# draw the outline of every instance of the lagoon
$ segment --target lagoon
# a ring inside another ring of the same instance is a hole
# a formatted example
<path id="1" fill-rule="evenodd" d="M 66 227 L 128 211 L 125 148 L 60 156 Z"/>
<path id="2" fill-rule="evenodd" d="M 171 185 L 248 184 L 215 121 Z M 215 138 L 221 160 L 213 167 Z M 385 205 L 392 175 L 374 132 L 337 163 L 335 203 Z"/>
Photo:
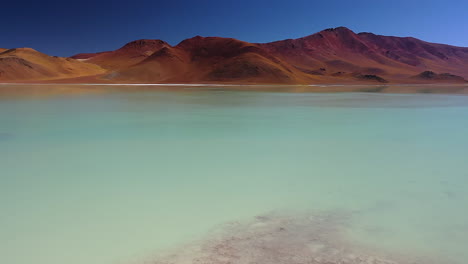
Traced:
<path id="1" fill-rule="evenodd" d="M 321 239 L 314 249 L 330 246 L 351 254 L 391 259 L 398 263 L 449 263 L 462 264 L 468 262 L 468 137 L 468 97 L 462 95 L 352 93 L 293 93 L 277 91 L 250 91 L 218 87 L 214 89 L 179 89 L 173 92 L 169 89 L 147 89 L 138 92 L 84 93 L 38 97 L 0 97 L 0 257 L 2 262 L 13 264 L 64 264 L 183 263 L 170 252 L 184 252 L 184 261 L 194 252 L 185 252 L 188 245 L 215 245 L 213 234 L 224 233 L 221 240 L 238 235 L 238 242 L 249 234 L 254 246 L 263 237 L 250 228 L 254 226 L 288 232 L 289 246 L 302 245 L 303 233 Z M 231 251 L 241 254 L 245 248 L 237 245 Z M 225 227 L 234 222 L 237 228 Z M 310 223 L 303 219 L 315 219 Z"/>

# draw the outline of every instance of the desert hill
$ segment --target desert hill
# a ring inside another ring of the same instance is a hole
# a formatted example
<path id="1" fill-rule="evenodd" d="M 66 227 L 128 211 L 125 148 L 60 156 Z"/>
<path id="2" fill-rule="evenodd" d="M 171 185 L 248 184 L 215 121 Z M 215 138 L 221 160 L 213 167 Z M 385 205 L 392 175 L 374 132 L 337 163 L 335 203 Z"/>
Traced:
<path id="1" fill-rule="evenodd" d="M 93 53 L 77 54 L 71 58 L 79 59 L 83 61 L 96 64 L 106 69 L 112 70 L 121 69 L 131 66 L 145 59 L 151 55 L 156 51 L 164 47 L 171 46 L 165 42 L 161 40 L 152 40 L 142 39 L 140 40 L 133 41 L 114 51 L 110 51 L 97 53 Z"/>
<path id="2" fill-rule="evenodd" d="M 84 63 L 71 58 L 52 57 L 30 48 L 18 48 L 6 50 L 0 53 L 0 81 L 14 81 L 37 80 L 61 79 L 89 75 L 96 75 L 105 72 L 102 68 L 94 64 Z"/>

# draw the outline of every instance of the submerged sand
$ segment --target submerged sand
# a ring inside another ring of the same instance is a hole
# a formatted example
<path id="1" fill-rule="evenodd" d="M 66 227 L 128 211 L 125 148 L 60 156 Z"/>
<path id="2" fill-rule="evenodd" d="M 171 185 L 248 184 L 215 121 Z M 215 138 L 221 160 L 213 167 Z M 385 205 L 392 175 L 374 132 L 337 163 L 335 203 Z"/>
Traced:
<path id="1" fill-rule="evenodd" d="M 352 217 L 352 213 L 334 212 L 322 212 L 309 214 L 295 215 L 281 214 L 275 213 L 259 216 L 250 221 L 229 223 L 213 231 L 211 235 L 202 240 L 189 244 L 183 245 L 164 255 L 157 256 L 145 263 L 156 264 L 187 264 L 192 263 L 211 264 L 346 264 L 447 264 L 452 262 L 435 259 L 435 256 L 421 256 L 416 252 L 412 255 L 406 255 L 396 252 L 388 252 L 383 249 L 369 248 L 352 241 L 346 234 Z"/>

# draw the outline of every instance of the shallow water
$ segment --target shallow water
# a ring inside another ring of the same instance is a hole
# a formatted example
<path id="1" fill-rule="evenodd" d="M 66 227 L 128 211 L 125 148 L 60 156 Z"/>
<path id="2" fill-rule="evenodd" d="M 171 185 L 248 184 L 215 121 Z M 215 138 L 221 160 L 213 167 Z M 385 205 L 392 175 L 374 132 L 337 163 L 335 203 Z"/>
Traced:
<path id="1" fill-rule="evenodd" d="M 186 245 L 223 245 L 212 243 L 214 230 L 223 229 L 226 237 L 237 234 L 232 251 L 237 254 L 265 237 L 245 228 L 253 221 L 275 212 L 271 221 L 290 231 L 287 236 L 273 236 L 269 241 L 283 241 L 287 237 L 293 246 L 301 244 L 297 234 L 317 236 L 322 244 L 330 245 L 349 255 L 382 256 L 401 263 L 424 259 L 424 263 L 468 263 L 468 255 L 468 133 L 468 97 L 449 95 L 411 95 L 354 93 L 326 94 L 234 91 L 224 90 L 200 91 L 193 89 L 179 92 L 157 91 L 151 92 L 96 94 L 42 98 L 4 98 L 0 100 L 0 234 L 0 261 L 12 264 L 105 264 L 142 263 L 152 259 L 159 264 L 174 252 L 182 252 Z M 346 216 L 346 224 L 327 225 L 320 233 L 314 223 L 304 224 L 304 213 L 314 219 L 320 214 Z M 269 263 L 303 263 L 283 256 L 274 257 Z M 233 221 L 241 226 L 233 231 L 222 226 Z M 249 255 L 265 256 L 267 251 L 252 251 Z M 213 254 L 221 254 L 210 249 L 208 262 L 214 259 Z M 182 260 L 175 258 L 167 262 L 184 263 L 187 257 Z M 284 248 L 284 244 L 276 244 L 272 248 Z M 247 235 L 254 242 L 245 242 Z M 301 251 L 296 247 L 287 252 Z M 248 258 L 236 263 L 248 263 Z"/>

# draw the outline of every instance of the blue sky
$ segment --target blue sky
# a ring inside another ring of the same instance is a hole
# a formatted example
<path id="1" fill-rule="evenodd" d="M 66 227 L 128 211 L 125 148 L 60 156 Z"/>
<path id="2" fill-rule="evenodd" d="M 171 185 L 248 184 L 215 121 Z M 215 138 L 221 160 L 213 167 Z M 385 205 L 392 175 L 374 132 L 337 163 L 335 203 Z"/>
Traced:
<path id="1" fill-rule="evenodd" d="M 441 1 L 427 0 L 423 1 L 417 0 L 372 1 L 368 0 L 346 1 L 326 0 L 316 1 L 240 0 L 236 1 L 218 0 L 200 0 L 196 1 L 180 0 L 151 1 L 147 0 L 121 1 L 85 1 L 40 1 L 26 0 L 2 2 L 0 6 L 1 11 L 0 20 L 1 29 L 0 40 L 0 48 L 31 47 L 51 55 L 68 56 L 82 52 L 93 52 L 116 49 L 132 40 L 145 38 L 162 39 L 174 45 L 182 40 L 196 35 L 232 37 L 251 42 L 267 42 L 281 39 L 302 37 L 330 27 L 345 26 L 357 32 L 371 32 L 384 35 L 412 36 L 428 41 L 468 47 L 468 0 L 453 0 Z"/>

